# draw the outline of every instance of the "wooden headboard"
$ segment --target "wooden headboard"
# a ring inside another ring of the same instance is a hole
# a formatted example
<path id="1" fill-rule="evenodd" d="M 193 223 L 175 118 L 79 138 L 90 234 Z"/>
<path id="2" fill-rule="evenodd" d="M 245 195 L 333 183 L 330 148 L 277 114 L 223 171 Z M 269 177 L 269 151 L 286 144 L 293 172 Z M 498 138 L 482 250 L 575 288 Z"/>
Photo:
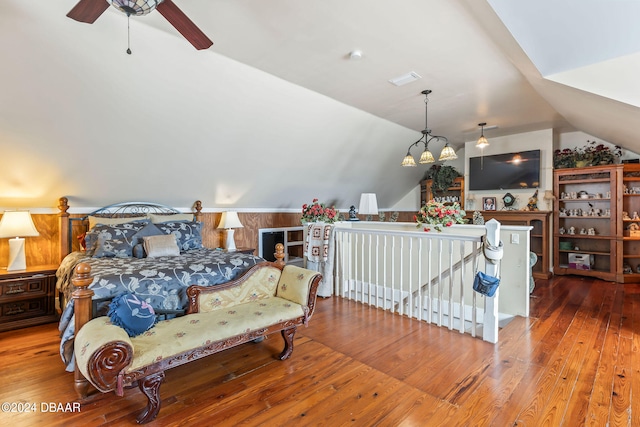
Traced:
<path id="1" fill-rule="evenodd" d="M 77 242 L 77 237 L 88 230 L 88 217 L 93 216 L 109 218 L 133 218 L 147 215 L 148 214 L 161 214 L 168 215 L 182 213 L 175 208 L 156 203 L 148 202 L 126 202 L 114 204 L 100 208 L 90 213 L 83 216 L 72 217 L 68 212 L 69 206 L 67 197 L 61 197 L 58 204 L 60 223 L 60 260 L 73 251 L 74 243 Z M 202 205 L 199 200 L 194 203 L 193 210 L 194 219 L 197 221 L 202 221 Z"/>

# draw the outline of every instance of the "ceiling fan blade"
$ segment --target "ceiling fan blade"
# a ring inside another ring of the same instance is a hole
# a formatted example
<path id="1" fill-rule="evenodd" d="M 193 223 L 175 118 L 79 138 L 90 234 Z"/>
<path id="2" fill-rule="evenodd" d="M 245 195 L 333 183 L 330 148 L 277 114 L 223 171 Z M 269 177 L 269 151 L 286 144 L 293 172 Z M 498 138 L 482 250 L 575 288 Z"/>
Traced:
<path id="1" fill-rule="evenodd" d="M 198 50 L 209 48 L 213 43 L 171 0 L 165 0 L 157 6 L 156 10 L 163 15 L 166 20 L 173 26 Z"/>
<path id="2" fill-rule="evenodd" d="M 80 0 L 66 16 L 80 22 L 89 23 L 94 23 L 95 21 L 110 5 L 106 0 Z"/>

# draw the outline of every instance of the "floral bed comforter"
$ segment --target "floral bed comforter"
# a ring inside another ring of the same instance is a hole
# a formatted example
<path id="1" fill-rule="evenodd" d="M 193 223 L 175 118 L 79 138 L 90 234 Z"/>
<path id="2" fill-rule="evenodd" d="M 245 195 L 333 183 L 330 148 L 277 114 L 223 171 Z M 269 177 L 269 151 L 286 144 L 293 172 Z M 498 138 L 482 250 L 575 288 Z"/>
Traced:
<path id="1" fill-rule="evenodd" d="M 109 299 L 117 295 L 128 292 L 135 293 L 141 299 L 147 302 L 157 311 L 186 309 L 187 305 L 186 288 L 191 285 L 211 286 L 227 282 L 234 279 L 252 266 L 265 260 L 256 256 L 237 252 L 231 253 L 205 248 L 186 251 L 179 256 L 172 256 L 153 258 L 94 258 L 82 252 L 74 252 L 65 257 L 57 272 L 57 289 L 65 295 L 66 306 L 63 311 L 59 325 L 61 339 L 60 354 L 68 372 L 74 370 L 73 358 L 74 310 L 71 294 L 73 287 L 71 281 L 74 269 L 80 261 L 91 265 L 91 273 L 94 279 L 89 288 L 95 292 L 94 299 Z"/>

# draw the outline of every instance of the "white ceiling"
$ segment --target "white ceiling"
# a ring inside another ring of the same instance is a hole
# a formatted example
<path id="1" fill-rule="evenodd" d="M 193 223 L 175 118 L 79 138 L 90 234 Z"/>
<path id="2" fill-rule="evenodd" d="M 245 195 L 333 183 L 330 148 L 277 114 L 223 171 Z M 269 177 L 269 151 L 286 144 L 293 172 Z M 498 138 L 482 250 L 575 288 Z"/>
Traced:
<path id="1" fill-rule="evenodd" d="M 446 136 L 456 149 L 479 136 L 479 122 L 498 127 L 484 133 L 492 137 L 550 128 L 560 132 L 578 130 L 640 153 L 640 142 L 635 133 L 638 121 L 638 85 L 622 79 L 617 65 L 624 64 L 626 74 L 633 73 L 638 30 L 627 24 L 638 21 L 636 2 L 616 0 L 538 0 L 534 1 L 468 0 L 173 0 L 215 43 L 207 51 L 196 51 L 158 12 L 131 20 L 131 56 L 127 56 L 127 17 L 111 7 L 93 24 L 78 23 L 65 16 L 77 1 L 3 0 L 0 4 L 0 87 L 4 96 L 0 108 L 0 144 L 15 150 L 12 160 L 0 159 L 0 184 L 13 190 L 0 196 L 0 205 L 17 204 L 13 199 L 42 174 L 42 187 L 32 201 L 74 194 L 85 207 L 142 197 L 162 201 L 164 196 L 184 191 L 185 182 L 176 182 L 160 170 L 145 170 L 144 185 L 104 184 L 115 172 L 96 161 L 106 155 L 99 148 L 124 147 L 158 162 L 158 153 L 164 150 L 164 165 L 176 169 L 186 160 L 168 151 L 177 144 L 197 152 L 197 164 L 191 165 L 189 183 L 202 186 L 192 190 L 209 206 L 293 208 L 313 197 L 330 198 L 343 207 L 359 199 L 360 192 L 378 192 L 380 206 L 388 208 L 412 190 L 425 168 L 409 171 L 398 166 L 407 149 L 424 127 L 424 89 L 431 89 L 428 123 L 434 134 Z M 23 170 L 7 173 L 23 155 L 19 148 L 51 158 L 29 162 L 47 174 Z M 297 181 L 308 169 L 310 147 L 320 156 L 313 163 L 330 175 Z M 412 70 L 423 78 L 399 88 L 387 81 Z M 72 159 L 77 167 L 62 172 L 52 166 L 60 155 Z M 586 58 L 567 53 L 592 53 L 595 39 L 605 32 L 607 43 L 600 43 L 601 51 Z M 596 66 L 607 68 L 582 74 L 578 82 L 568 73 Z M 129 170 L 128 183 L 142 183 L 141 176 Z M 597 13 L 599 28 L 581 21 Z M 363 52 L 361 60 L 349 60 L 349 53 L 357 48 Z M 160 193 L 147 192 L 151 182 L 162 182 Z M 286 174 L 267 166 L 286 162 Z M 626 38 L 635 40 L 636 45 L 617 45 Z M 614 94 L 622 87 L 627 99 Z M 545 78 L 535 65 L 551 74 Z M 599 90 L 587 88 L 596 80 Z M 174 205 L 184 200 L 164 199 Z M 72 157 L 83 152 L 82 162 Z M 115 162 L 120 156 L 108 153 Z"/>
<path id="2" fill-rule="evenodd" d="M 333 0 L 323 1 L 277 0 L 176 0 L 178 5 L 215 41 L 212 50 L 367 112 L 415 130 L 425 128 L 421 90 L 430 89 L 429 126 L 435 134 L 447 136 L 454 146 L 476 138 L 480 121 L 499 128 L 490 135 L 498 136 L 552 127 L 561 132 L 580 128 L 580 123 L 592 120 L 587 115 L 580 120 L 566 120 L 579 115 L 584 98 L 581 93 L 560 96 L 546 92 L 554 90 L 555 85 L 538 86 L 542 76 L 562 84 L 636 106 L 640 106 L 640 91 L 635 81 L 640 69 L 640 42 L 640 3 L 635 0 L 544 0 L 540 1 L 480 0 L 405 0 L 396 4 L 385 0 Z M 640 146 L 627 132 L 616 130 L 627 123 L 615 120 L 602 128 L 591 126 L 586 132 L 618 144 Z M 411 71 L 418 73 L 422 79 L 402 87 L 393 86 L 388 80 Z M 146 17 L 150 25 L 168 32 L 176 32 L 157 15 Z M 349 51 L 362 50 L 362 60 L 349 60 Z M 628 110 L 628 105 L 619 105 L 620 110 Z"/>

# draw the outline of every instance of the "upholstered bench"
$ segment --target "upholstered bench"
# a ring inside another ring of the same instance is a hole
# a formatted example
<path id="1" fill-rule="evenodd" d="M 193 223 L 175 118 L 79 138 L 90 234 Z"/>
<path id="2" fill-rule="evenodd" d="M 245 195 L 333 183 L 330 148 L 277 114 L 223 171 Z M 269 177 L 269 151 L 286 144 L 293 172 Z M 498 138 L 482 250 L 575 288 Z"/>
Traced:
<path id="1" fill-rule="evenodd" d="M 160 409 L 159 387 L 164 378 L 166 370 L 259 338 L 280 330 L 284 339 L 284 348 L 279 357 L 283 361 L 293 352 L 293 338 L 298 325 L 306 325 L 314 310 L 317 288 L 322 276 L 317 272 L 290 265 L 284 266 L 266 262 L 254 266 L 236 280 L 212 287 L 190 286 L 187 291 L 189 302 L 188 315 L 158 322 L 155 326 L 138 336 L 130 337 L 124 329 L 111 323 L 109 317 L 99 317 L 91 320 L 79 330 L 75 339 L 75 353 L 77 366 L 82 374 L 95 388 L 104 393 L 114 391 L 121 397 L 124 393 L 124 387 L 137 382 L 140 389 L 147 397 L 149 403 L 137 418 L 138 423 L 145 423 L 155 419 Z"/>

